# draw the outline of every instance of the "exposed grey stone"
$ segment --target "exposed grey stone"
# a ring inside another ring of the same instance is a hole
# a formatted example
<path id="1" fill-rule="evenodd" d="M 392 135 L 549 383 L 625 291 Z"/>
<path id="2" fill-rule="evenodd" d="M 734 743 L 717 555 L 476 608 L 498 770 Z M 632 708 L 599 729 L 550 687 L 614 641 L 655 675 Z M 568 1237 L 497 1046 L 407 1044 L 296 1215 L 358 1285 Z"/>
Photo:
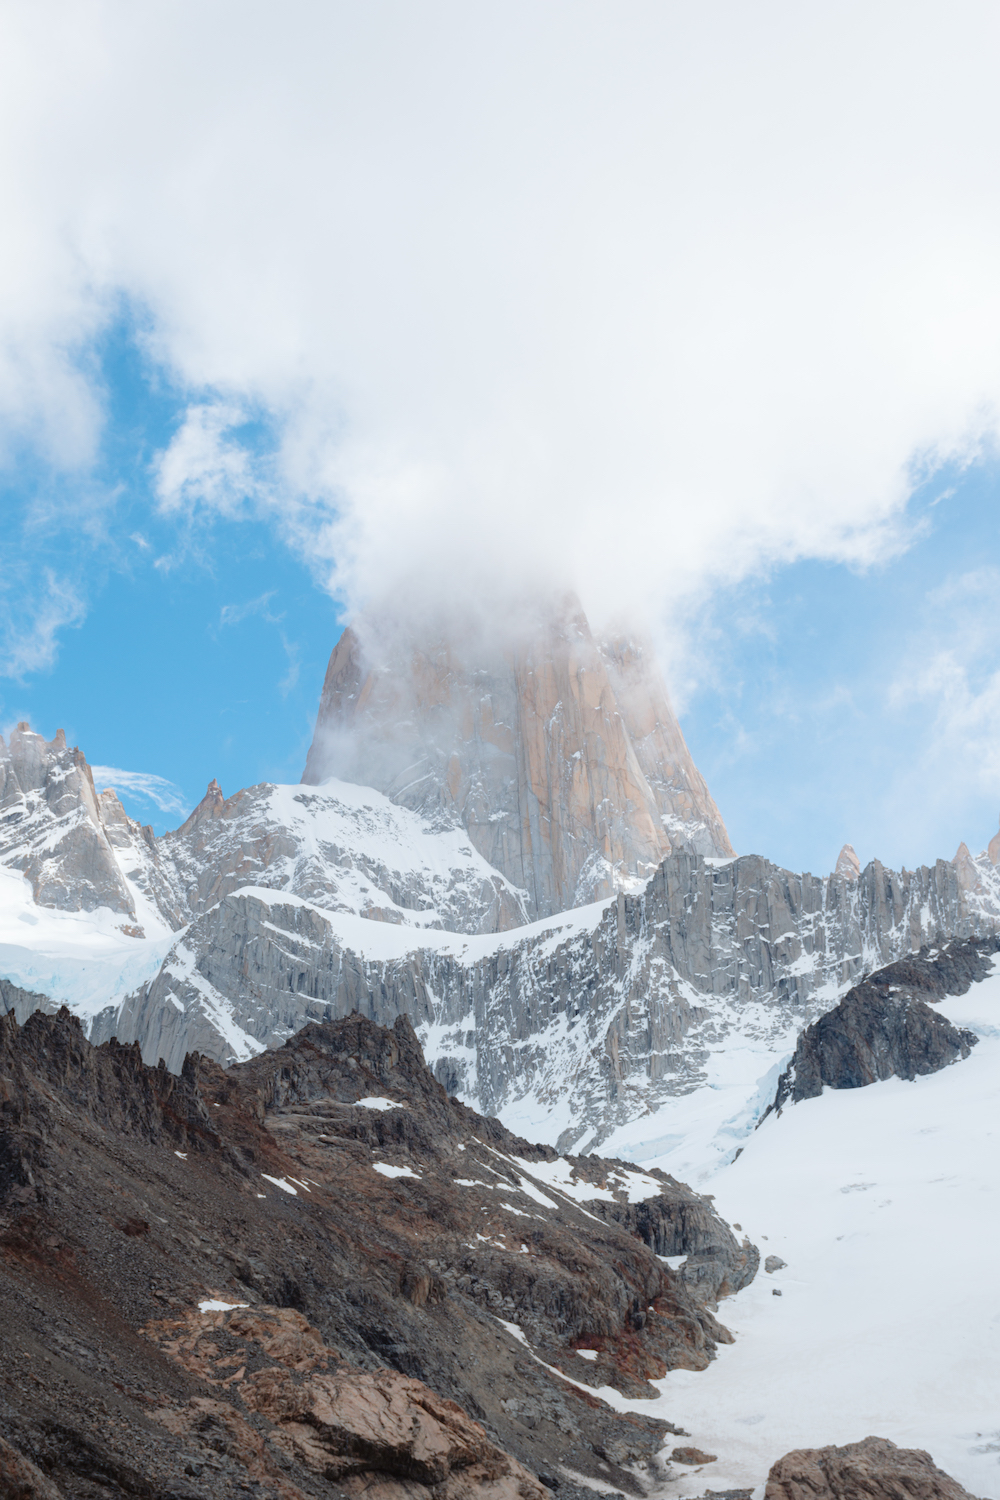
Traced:
<path id="1" fill-rule="evenodd" d="M 359 1012 L 384 1025 L 409 1015 L 442 1082 L 490 1115 L 528 1092 L 553 1103 L 569 1098 L 574 1126 L 559 1143 L 567 1151 L 589 1131 L 591 1150 L 619 1124 L 702 1081 L 709 1049 L 738 1027 L 759 1040 L 808 1022 L 825 1007 L 825 998 L 863 971 L 916 947 L 930 930 L 968 932 L 983 919 L 969 913 L 952 864 L 896 874 L 873 861 L 856 881 L 795 875 L 753 855 L 719 866 L 681 850 L 665 861 L 642 894 L 619 896 L 592 929 L 575 930 L 561 942 L 543 923 L 506 939 L 481 958 L 466 956 L 460 945 L 415 946 L 398 959 L 369 959 L 339 938 L 336 923 L 315 906 L 254 890 L 227 895 L 186 930 L 156 978 L 92 1033 L 139 1041 L 149 1062 L 161 1056 L 176 1070 L 191 1047 L 223 1060 L 278 1043 L 308 1020 Z"/>
<path id="2" fill-rule="evenodd" d="M 952 943 L 931 959 L 925 950 L 887 966 L 851 989 L 840 1003 L 801 1033 L 790 1064 L 779 1080 L 773 1108 L 820 1095 L 825 1087 L 840 1089 L 856 1088 L 893 1076 L 911 1080 L 966 1057 L 978 1040 L 974 1033 L 955 1026 L 926 1003 L 924 996 L 935 999 L 949 993 L 961 994 L 990 971 L 993 953 L 1000 951 L 1000 938 L 995 936 Z"/>
<path id="3" fill-rule="evenodd" d="M 11 734 L 9 747 L 0 736 L 0 862 L 23 873 L 31 883 L 34 899 L 41 906 L 90 911 L 102 906 L 135 919 L 135 906 L 104 828 L 89 766 L 79 749 L 68 747 L 62 730 L 48 743 L 23 722 Z"/>
<path id="4" fill-rule="evenodd" d="M 48 996 L 34 991 L 29 991 L 15 985 L 6 979 L 0 978 L 0 1013 L 7 1014 L 13 1013 L 21 1026 L 33 1012 L 38 1011 L 52 1015 L 60 1008 Z"/>

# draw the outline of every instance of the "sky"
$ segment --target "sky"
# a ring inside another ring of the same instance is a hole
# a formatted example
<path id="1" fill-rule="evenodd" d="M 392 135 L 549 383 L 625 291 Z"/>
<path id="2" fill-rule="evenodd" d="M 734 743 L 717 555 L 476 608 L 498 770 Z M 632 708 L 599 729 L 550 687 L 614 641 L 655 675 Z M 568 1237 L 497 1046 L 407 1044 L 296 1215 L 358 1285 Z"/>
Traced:
<path id="1" fill-rule="evenodd" d="M 49 736 L 60 726 L 119 787 L 131 811 L 160 830 L 175 824 L 216 775 L 225 789 L 300 776 L 329 650 L 356 609 L 473 603 L 504 620 L 512 599 L 575 587 L 596 629 L 623 618 L 653 632 L 686 734 L 738 848 L 823 874 L 847 839 L 862 857 L 912 865 L 986 844 L 1000 814 L 1000 457 L 1000 94 L 1000 14 L 992 4 L 573 3 L 311 3 L 13 3 L 0 9 L 0 496 L 0 730 L 26 719 Z"/>

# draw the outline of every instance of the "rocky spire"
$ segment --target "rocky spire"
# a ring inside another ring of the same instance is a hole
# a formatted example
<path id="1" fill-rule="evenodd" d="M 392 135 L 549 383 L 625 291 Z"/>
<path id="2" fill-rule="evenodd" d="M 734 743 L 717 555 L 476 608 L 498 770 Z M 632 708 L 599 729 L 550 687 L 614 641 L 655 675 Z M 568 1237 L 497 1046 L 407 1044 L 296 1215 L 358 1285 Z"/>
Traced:
<path id="1" fill-rule="evenodd" d="M 956 867 L 958 882 L 963 889 L 970 890 L 979 887 L 982 883 L 982 876 L 964 840 L 959 845 L 955 855 L 951 861 Z"/>
<path id="2" fill-rule="evenodd" d="M 421 632 L 365 618 L 344 632 L 331 657 L 303 782 L 317 784 L 332 776 L 370 786 L 448 826 L 464 826 L 475 849 L 526 894 L 531 916 L 544 916 L 645 883 L 674 846 L 725 858 L 733 855 L 724 824 L 691 758 L 650 651 L 634 640 L 595 641 L 578 602 L 571 598 L 544 612 L 503 644 L 458 622 Z"/>
<path id="3" fill-rule="evenodd" d="M 206 792 L 201 800 L 178 831 L 183 832 L 189 831 L 209 819 L 219 817 L 225 801 L 218 779 L 214 778 L 208 783 Z"/>
<path id="4" fill-rule="evenodd" d="M 834 872 L 835 876 L 840 876 L 854 882 L 860 878 L 861 868 L 859 859 L 852 845 L 846 842 L 839 853 Z"/>
<path id="5" fill-rule="evenodd" d="M 991 862 L 995 867 L 1000 861 L 1000 829 L 989 842 L 987 852 Z"/>
<path id="6" fill-rule="evenodd" d="M 63 729 L 48 743 L 24 721 L 11 733 L 9 747 L 0 737 L 0 806 L 4 814 L 0 836 L 0 862 L 21 871 L 32 884 L 34 900 L 40 905 L 73 910 L 93 910 L 101 906 L 134 917 L 134 903 L 107 836 L 90 767 L 79 747 L 68 748 Z"/>

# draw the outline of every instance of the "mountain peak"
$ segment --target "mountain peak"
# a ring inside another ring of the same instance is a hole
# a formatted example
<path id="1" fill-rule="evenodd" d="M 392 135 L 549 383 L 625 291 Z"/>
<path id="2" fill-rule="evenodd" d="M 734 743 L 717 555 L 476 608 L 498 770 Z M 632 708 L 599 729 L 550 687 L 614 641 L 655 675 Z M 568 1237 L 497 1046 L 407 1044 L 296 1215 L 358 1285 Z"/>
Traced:
<path id="1" fill-rule="evenodd" d="M 527 896 L 530 913 L 541 917 L 642 885 L 675 846 L 725 858 L 733 854 L 722 820 L 688 751 L 651 651 L 631 640 L 595 641 L 579 602 L 570 595 L 551 609 L 532 612 L 498 644 L 471 621 L 438 622 L 422 632 L 389 620 L 362 617 L 344 632 L 331 657 L 303 782 L 316 785 L 330 777 L 368 785 L 449 827 L 464 827 L 477 851 Z"/>
<path id="2" fill-rule="evenodd" d="M 210 818 L 218 817 L 225 802 L 224 796 L 220 785 L 217 779 L 213 777 L 208 784 L 206 792 L 203 797 L 178 831 L 183 832 L 191 829 Z"/>
<path id="3" fill-rule="evenodd" d="M 1000 862 L 1000 829 L 989 842 L 987 852 L 991 863 L 995 866 Z"/>
<path id="4" fill-rule="evenodd" d="M 860 878 L 861 868 L 859 859 L 852 845 L 846 842 L 839 853 L 834 872 L 835 876 L 840 876 L 852 881 Z"/>

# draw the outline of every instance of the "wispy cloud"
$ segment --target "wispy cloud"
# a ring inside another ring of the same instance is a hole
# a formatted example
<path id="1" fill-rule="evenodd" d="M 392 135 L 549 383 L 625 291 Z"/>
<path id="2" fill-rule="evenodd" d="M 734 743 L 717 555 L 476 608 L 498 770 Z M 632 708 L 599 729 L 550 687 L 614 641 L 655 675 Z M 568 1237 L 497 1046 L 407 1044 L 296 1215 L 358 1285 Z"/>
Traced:
<path id="1" fill-rule="evenodd" d="M 927 798 L 952 798 L 956 787 L 1000 800 L 1000 636 L 995 600 L 1000 596 L 1000 570 L 988 566 L 954 577 L 929 593 L 921 626 L 913 638 L 906 658 L 890 687 L 889 704 L 899 712 L 917 707 L 925 716 L 924 739 L 919 767 Z"/>
<path id="2" fill-rule="evenodd" d="M 60 632 L 65 628 L 80 625 L 86 613 L 85 601 L 74 583 L 47 567 L 42 567 L 38 576 L 31 576 L 28 570 L 20 569 L 14 579 L 4 579 L 5 587 L 0 597 L 0 676 L 22 682 L 29 673 L 50 669 L 57 657 Z"/>
<path id="3" fill-rule="evenodd" d="M 269 603 L 275 596 L 277 590 L 267 590 L 252 600 L 237 604 L 228 604 L 221 607 L 220 614 L 220 625 L 225 626 L 237 625 L 251 616 L 260 615 L 269 623 L 278 623 L 284 616 L 272 613 L 268 608 Z"/>
<path id="4" fill-rule="evenodd" d="M 150 803 L 164 813 L 186 816 L 190 808 L 182 792 L 175 784 L 156 774 L 94 764 L 91 768 L 96 788 L 100 791 L 110 788 L 130 798 Z"/>
<path id="5" fill-rule="evenodd" d="M 287 671 L 278 684 L 278 689 L 282 697 L 286 698 L 298 684 L 300 673 L 300 648 L 298 643 L 289 640 L 282 630 L 281 635 L 282 645 L 287 657 L 288 663 Z"/>

